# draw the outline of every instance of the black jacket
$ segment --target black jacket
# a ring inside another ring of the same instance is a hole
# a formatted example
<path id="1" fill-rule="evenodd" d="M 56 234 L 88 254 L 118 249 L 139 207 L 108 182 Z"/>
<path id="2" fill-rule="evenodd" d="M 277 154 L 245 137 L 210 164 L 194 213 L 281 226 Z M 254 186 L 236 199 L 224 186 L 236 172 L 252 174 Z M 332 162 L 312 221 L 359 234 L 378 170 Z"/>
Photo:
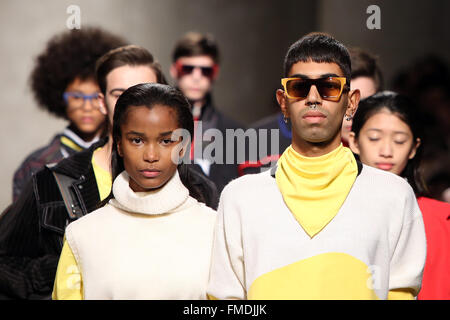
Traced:
<path id="1" fill-rule="evenodd" d="M 34 175 L 17 201 L 7 208 L 0 218 L 0 298 L 42 299 L 49 298 L 52 291 L 60 253 L 62 249 L 65 227 L 73 221 L 68 214 L 60 192 L 54 177 L 52 171 L 61 173 L 76 179 L 73 184 L 75 193 L 81 209 L 81 215 L 87 214 L 98 208 L 101 203 L 97 184 L 91 162 L 94 150 L 104 144 L 106 140 L 102 140 L 87 149 L 61 161 L 55 166 L 50 168 L 45 167 Z M 187 179 L 201 191 L 207 205 L 216 209 L 218 202 L 218 194 L 214 184 L 191 167 L 187 167 Z"/>
<path id="2" fill-rule="evenodd" d="M 283 119 L 283 114 L 280 112 L 263 118 L 249 126 L 257 131 L 257 152 L 256 159 L 249 156 L 248 160 L 246 162 L 239 165 L 239 171 L 241 175 L 253 173 L 258 173 L 270 169 L 288 147 L 291 145 L 292 135 L 290 121 L 287 125 Z M 278 131 L 278 138 L 276 141 L 272 141 L 272 130 Z M 260 140 L 265 132 L 267 144 L 265 145 L 260 145 Z M 265 150 L 260 150 L 261 146 L 265 146 Z M 267 131 L 260 131 L 264 129 Z"/>
<path id="3" fill-rule="evenodd" d="M 216 163 L 215 159 L 206 159 L 211 161 L 208 177 L 214 182 L 217 187 L 219 194 L 228 183 L 239 176 L 238 167 L 239 162 L 238 149 L 239 141 L 235 138 L 227 139 L 226 129 L 231 129 L 236 130 L 241 128 L 244 132 L 246 128 L 224 114 L 215 108 L 211 95 L 209 93 L 206 98 L 206 102 L 202 109 L 200 118 L 198 120 L 202 122 L 201 134 L 203 134 L 210 129 L 216 129 L 220 131 L 223 138 L 222 142 L 223 158 L 221 159 L 221 163 Z M 202 154 L 196 157 L 203 158 L 203 153 L 203 152 L 209 144 L 213 142 L 208 139 L 199 139 L 198 135 L 200 134 L 197 126 L 196 133 L 196 137 L 194 141 L 194 146 L 195 150 L 199 149 L 202 153 Z M 234 155 L 232 163 L 227 163 L 227 153 L 232 152 Z M 196 168 L 203 173 L 202 169 L 198 165 Z M 199 148 L 196 143 L 202 143 Z"/>

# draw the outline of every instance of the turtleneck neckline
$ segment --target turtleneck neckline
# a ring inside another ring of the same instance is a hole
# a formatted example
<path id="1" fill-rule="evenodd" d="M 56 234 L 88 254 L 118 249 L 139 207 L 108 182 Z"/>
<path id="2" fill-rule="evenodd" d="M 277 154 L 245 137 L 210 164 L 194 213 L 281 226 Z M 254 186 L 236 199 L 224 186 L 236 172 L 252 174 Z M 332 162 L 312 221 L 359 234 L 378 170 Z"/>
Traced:
<path id="1" fill-rule="evenodd" d="M 115 199 L 111 199 L 109 203 L 118 208 L 130 212 L 151 215 L 157 215 L 169 213 L 175 211 L 185 203 L 189 196 L 189 191 L 182 183 L 177 170 L 176 172 L 165 185 L 157 190 L 145 192 L 134 192 L 129 186 L 129 176 L 125 170 L 114 180 L 112 191 Z"/>

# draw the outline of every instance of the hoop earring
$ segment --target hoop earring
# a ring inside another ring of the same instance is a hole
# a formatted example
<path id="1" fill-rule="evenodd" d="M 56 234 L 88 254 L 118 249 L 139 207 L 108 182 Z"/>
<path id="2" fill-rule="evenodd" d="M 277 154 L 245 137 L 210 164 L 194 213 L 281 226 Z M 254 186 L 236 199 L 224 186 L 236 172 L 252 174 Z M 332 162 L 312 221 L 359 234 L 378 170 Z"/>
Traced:
<path id="1" fill-rule="evenodd" d="M 288 122 L 288 118 L 285 116 L 284 116 L 283 120 L 287 125 Z"/>

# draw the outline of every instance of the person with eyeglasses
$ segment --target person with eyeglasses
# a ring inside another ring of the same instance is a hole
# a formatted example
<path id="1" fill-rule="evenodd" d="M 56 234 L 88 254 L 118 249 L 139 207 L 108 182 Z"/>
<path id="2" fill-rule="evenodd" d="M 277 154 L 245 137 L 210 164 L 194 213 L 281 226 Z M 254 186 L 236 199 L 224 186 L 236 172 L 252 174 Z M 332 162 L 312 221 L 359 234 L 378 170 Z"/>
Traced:
<path id="1" fill-rule="evenodd" d="M 235 147 L 233 163 L 226 162 L 228 149 L 226 149 L 227 143 L 236 147 L 237 141 L 228 141 L 226 134 L 226 129 L 243 129 L 243 126 L 220 111 L 215 107 L 211 93 L 214 83 L 218 76 L 220 58 L 218 45 L 212 35 L 195 32 L 188 32 L 178 40 L 173 51 L 173 62 L 170 69 L 170 74 L 175 81 L 175 85 L 180 89 L 190 102 L 195 123 L 195 130 L 194 139 L 191 145 L 191 162 L 198 164 L 201 169 L 217 186 L 219 193 L 227 183 L 238 176 L 238 156 Z M 208 129 L 218 129 L 223 137 L 223 145 L 217 146 L 223 157 L 216 161 L 220 157 L 216 155 L 213 160 L 202 151 L 212 142 L 202 136 Z"/>
<path id="2" fill-rule="evenodd" d="M 65 119 L 69 122 L 66 128 L 62 132 L 55 135 L 48 145 L 39 148 L 30 153 L 22 162 L 14 174 L 13 181 L 13 201 L 16 201 L 31 176 L 45 165 L 58 162 L 62 159 L 88 148 L 100 139 L 105 129 L 105 116 L 100 112 L 98 96 L 100 92 L 95 76 L 95 63 L 98 58 L 110 50 L 126 44 L 126 41 L 122 38 L 99 28 L 89 27 L 83 27 L 83 29 L 66 31 L 53 36 L 48 42 L 44 51 L 38 55 L 35 65 L 30 77 L 33 94 L 40 107 L 57 117 Z"/>
<path id="3" fill-rule="evenodd" d="M 260 300 L 293 299 L 415 299 L 420 289 L 426 254 L 426 243 L 423 219 L 411 186 L 403 179 L 393 174 L 364 165 L 357 161 L 350 149 L 343 146 L 341 140 L 342 119 L 353 117 L 359 102 L 359 89 L 350 90 L 351 69 L 350 56 L 345 46 L 327 33 L 309 33 L 290 46 L 284 61 L 284 77 L 281 81 L 283 89 L 276 90 L 276 96 L 285 120 L 290 122 L 292 127 L 292 141 L 273 168 L 262 173 L 246 175 L 230 182 L 222 192 L 219 204 L 208 292 L 210 299 L 256 299 Z"/>
<path id="4" fill-rule="evenodd" d="M 95 72 L 100 90 L 100 111 L 106 115 L 109 122 L 107 136 L 87 149 L 62 160 L 54 166 L 46 166 L 33 175 L 18 200 L 0 215 L 0 296 L 24 299 L 50 299 L 59 259 L 64 244 L 64 233 L 67 226 L 108 203 L 113 184 L 113 169 L 117 160 L 113 153 L 113 118 L 116 103 L 123 92 L 132 86 L 143 83 L 166 83 L 161 66 L 147 49 L 134 45 L 127 45 L 109 51 L 97 60 Z M 218 197 L 214 183 L 193 169 L 191 165 L 179 167 L 180 178 L 184 185 L 189 185 L 190 194 L 212 208 L 217 209 Z M 62 274 L 68 278 L 60 283 L 69 285 L 76 276 L 76 270 L 69 265 L 67 270 Z"/>

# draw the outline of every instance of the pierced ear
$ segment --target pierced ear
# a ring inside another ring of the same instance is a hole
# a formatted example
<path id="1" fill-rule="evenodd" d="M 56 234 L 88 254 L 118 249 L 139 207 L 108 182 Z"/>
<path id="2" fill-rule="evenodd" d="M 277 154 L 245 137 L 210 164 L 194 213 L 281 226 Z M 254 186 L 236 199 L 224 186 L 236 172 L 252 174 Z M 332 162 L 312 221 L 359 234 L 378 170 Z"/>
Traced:
<path id="1" fill-rule="evenodd" d="M 356 90 L 351 90 L 348 95 L 348 103 L 346 111 L 346 115 L 350 115 L 353 117 L 355 114 L 357 110 L 359 104 L 360 98 L 360 90 L 358 89 L 354 89 Z"/>
<path id="2" fill-rule="evenodd" d="M 349 138 L 348 140 L 349 146 L 352 152 L 358 155 L 360 155 L 360 152 L 358 143 L 355 137 L 355 133 L 354 132 L 350 132 L 349 134 Z"/>
<path id="3" fill-rule="evenodd" d="M 99 110 L 102 114 L 106 116 L 108 114 L 106 106 L 105 99 L 104 95 L 101 92 L 99 95 Z"/>
<path id="4" fill-rule="evenodd" d="M 276 94 L 276 98 L 278 103 L 285 118 L 289 118 L 289 113 L 287 109 L 286 102 L 286 97 L 284 91 L 281 89 L 277 89 Z"/>
<path id="5" fill-rule="evenodd" d="M 408 158 L 411 159 L 413 159 L 415 156 L 419 147 L 421 144 L 421 140 L 422 139 L 418 138 L 417 137 L 416 142 L 413 146 L 411 150 Z"/>

